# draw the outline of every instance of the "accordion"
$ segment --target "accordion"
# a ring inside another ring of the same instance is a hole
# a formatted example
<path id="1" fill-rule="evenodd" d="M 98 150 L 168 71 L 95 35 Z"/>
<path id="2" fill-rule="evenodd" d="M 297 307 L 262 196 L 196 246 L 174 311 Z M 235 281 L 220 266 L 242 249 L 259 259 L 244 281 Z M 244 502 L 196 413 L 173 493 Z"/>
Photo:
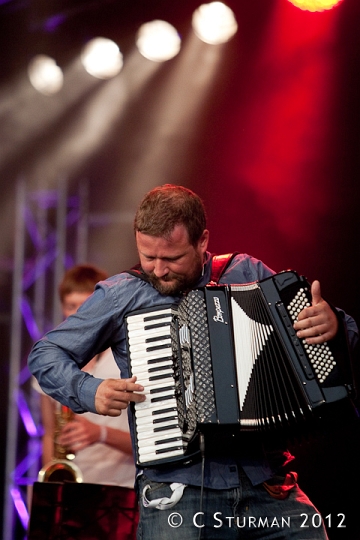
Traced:
<path id="1" fill-rule="evenodd" d="M 126 318 L 129 371 L 145 389 L 146 401 L 132 405 L 134 415 L 137 463 L 146 466 L 182 460 L 189 454 L 190 443 L 197 434 L 223 426 L 238 430 L 267 432 L 294 427 L 307 420 L 318 407 L 347 398 L 348 393 L 336 353 L 329 343 L 310 345 L 297 338 L 293 325 L 300 311 L 311 303 L 310 286 L 306 279 L 293 271 L 285 271 L 264 280 L 244 285 L 211 285 L 191 291 L 178 304 L 164 305 L 129 313 Z"/>

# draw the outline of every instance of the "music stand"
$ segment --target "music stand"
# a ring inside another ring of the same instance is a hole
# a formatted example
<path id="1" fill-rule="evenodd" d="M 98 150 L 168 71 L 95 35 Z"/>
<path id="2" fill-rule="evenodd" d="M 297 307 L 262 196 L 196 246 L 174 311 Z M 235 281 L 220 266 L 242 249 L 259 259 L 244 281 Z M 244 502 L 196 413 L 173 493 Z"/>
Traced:
<path id="1" fill-rule="evenodd" d="M 134 492 L 126 488 L 115 486 L 69 482 L 60 483 L 52 482 L 45 483 L 35 482 L 33 488 L 33 492 L 28 535 L 28 540 L 135 540 L 138 521 L 138 503 Z"/>

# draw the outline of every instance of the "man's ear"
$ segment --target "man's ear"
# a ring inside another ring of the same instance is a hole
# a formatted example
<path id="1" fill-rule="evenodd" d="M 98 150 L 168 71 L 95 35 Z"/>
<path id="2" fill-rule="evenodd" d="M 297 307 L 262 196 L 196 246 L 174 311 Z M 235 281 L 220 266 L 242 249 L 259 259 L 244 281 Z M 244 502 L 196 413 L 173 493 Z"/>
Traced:
<path id="1" fill-rule="evenodd" d="M 199 248 L 204 252 L 206 251 L 208 246 L 209 240 L 209 232 L 206 228 L 203 232 L 198 244 Z"/>

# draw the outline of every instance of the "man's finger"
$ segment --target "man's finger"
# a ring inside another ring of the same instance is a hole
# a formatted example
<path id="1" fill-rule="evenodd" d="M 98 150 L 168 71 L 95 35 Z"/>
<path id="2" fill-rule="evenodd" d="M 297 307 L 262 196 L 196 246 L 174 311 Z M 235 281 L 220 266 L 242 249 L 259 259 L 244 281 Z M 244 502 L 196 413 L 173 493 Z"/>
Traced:
<path id="1" fill-rule="evenodd" d="M 95 407 L 98 413 L 101 414 L 113 416 L 119 416 L 122 409 L 126 409 L 130 401 L 135 402 L 140 402 L 145 400 L 145 396 L 139 392 L 143 391 L 144 387 L 134 382 L 134 379 L 105 379 L 99 386 L 95 395 Z"/>
<path id="2" fill-rule="evenodd" d="M 321 293 L 320 282 L 317 280 L 316 280 L 312 283 L 311 287 L 312 303 L 313 307 L 314 306 L 318 304 L 322 301 Z"/>

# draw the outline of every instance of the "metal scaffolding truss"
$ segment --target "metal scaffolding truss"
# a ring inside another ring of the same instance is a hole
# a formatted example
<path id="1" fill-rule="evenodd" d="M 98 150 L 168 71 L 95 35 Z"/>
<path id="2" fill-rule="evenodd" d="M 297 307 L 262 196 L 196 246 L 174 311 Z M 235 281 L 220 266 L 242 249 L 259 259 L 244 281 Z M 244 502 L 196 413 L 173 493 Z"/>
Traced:
<path id="1" fill-rule="evenodd" d="M 40 421 L 39 398 L 31 387 L 31 377 L 26 361 L 31 345 L 46 331 L 60 322 L 61 316 L 57 288 L 65 270 L 74 264 L 86 262 L 87 258 L 88 230 L 88 196 L 86 183 L 81 184 L 76 195 L 69 196 L 66 178 L 60 178 L 55 190 L 28 192 L 25 179 L 21 178 L 17 183 L 14 241 L 14 258 L 9 371 L 9 396 L 8 401 L 3 531 L 2 540 L 14 540 L 13 536 L 15 525 L 23 529 L 23 539 L 27 537 L 31 487 L 36 480 L 40 462 L 42 429 Z M 18 532 L 16 540 L 20 538 Z"/>

